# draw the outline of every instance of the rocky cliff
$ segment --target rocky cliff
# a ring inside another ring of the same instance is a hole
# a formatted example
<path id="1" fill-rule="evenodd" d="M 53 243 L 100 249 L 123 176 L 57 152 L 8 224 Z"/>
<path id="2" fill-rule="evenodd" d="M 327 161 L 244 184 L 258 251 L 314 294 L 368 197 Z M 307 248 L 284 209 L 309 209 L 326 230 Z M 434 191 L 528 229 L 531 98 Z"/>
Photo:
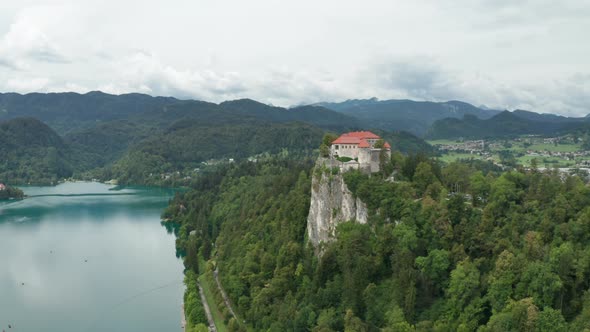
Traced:
<path id="1" fill-rule="evenodd" d="M 366 205 L 359 199 L 354 197 L 344 181 L 343 177 L 340 170 L 335 174 L 329 166 L 329 160 L 320 158 L 316 164 L 316 169 L 312 181 L 312 188 L 310 209 L 307 221 L 307 230 L 309 238 L 314 247 L 318 248 L 322 242 L 329 242 L 335 235 L 336 226 L 340 223 L 348 221 L 355 221 L 361 223 L 367 223 L 368 211 Z"/>

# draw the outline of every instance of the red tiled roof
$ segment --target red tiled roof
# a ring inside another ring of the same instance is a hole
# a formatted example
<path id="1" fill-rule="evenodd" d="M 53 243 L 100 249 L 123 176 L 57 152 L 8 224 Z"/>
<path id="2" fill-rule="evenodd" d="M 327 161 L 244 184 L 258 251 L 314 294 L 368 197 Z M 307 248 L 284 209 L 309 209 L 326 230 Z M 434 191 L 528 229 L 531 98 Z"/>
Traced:
<path id="1" fill-rule="evenodd" d="M 342 135 L 339 138 L 332 142 L 332 144 L 359 144 L 360 142 L 360 138 L 356 137 L 351 137 Z"/>
<path id="2" fill-rule="evenodd" d="M 364 139 L 362 140 L 361 140 L 358 146 L 360 148 L 369 148 L 370 146 L 370 144 Z"/>
<path id="3" fill-rule="evenodd" d="M 362 141 L 360 140 L 369 139 L 379 139 L 381 138 L 377 135 L 369 131 L 359 131 L 357 132 L 351 132 L 342 134 L 339 138 L 332 142 L 332 144 L 358 144 Z"/>
<path id="4" fill-rule="evenodd" d="M 387 142 L 384 143 L 384 148 L 389 149 L 391 148 L 391 145 Z"/>
<path id="5" fill-rule="evenodd" d="M 377 139 L 381 138 L 377 135 L 369 131 L 358 131 L 356 132 L 351 132 L 343 134 L 344 135 L 355 137 L 363 138 L 367 139 L 368 138 L 373 139 Z"/>

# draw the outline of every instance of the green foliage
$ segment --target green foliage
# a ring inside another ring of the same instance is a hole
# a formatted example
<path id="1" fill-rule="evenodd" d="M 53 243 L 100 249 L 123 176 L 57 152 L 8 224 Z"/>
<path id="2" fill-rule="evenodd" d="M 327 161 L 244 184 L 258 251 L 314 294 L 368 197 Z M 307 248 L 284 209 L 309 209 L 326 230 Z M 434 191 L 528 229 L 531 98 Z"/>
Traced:
<path id="1" fill-rule="evenodd" d="M 322 144 L 328 147 L 332 144 L 332 142 L 338 138 L 338 136 L 334 134 L 330 133 L 328 133 L 324 135 L 322 140 Z"/>
<path id="2" fill-rule="evenodd" d="M 184 296 L 184 306 L 186 319 L 189 326 L 195 326 L 199 324 L 208 324 L 207 319 L 200 297 L 197 282 L 196 274 L 190 270 L 185 272 L 185 281 L 186 288 Z"/>
<path id="3" fill-rule="evenodd" d="M 0 178 L 11 184 L 24 184 L 28 183 L 47 184 L 55 184 L 60 179 L 70 177 L 73 173 L 73 168 L 71 164 L 70 151 L 60 137 L 50 128 L 38 120 L 27 118 L 20 118 L 0 123 L 0 174 Z"/>
<path id="4" fill-rule="evenodd" d="M 384 147 L 385 141 L 382 139 L 380 139 L 375 142 L 373 147 L 377 149 L 385 148 Z"/>
<path id="5" fill-rule="evenodd" d="M 433 172 L 431 164 L 424 162 L 420 162 L 417 166 L 413 176 L 413 183 L 415 188 L 418 195 L 423 195 L 428 187 L 433 184 L 437 181 L 436 175 Z"/>
<path id="6" fill-rule="evenodd" d="M 306 226 L 310 195 L 312 161 L 272 159 L 263 162 L 231 165 L 197 182 L 194 189 L 175 198 L 168 211 L 181 223 L 178 242 L 179 249 L 186 251 L 186 245 L 202 248 L 204 243 L 215 243 L 220 278 L 238 312 L 252 330 L 367 331 L 531 331 L 584 330 L 590 320 L 590 301 L 585 293 L 590 288 L 590 207 L 590 190 L 581 179 L 572 176 L 563 178 L 557 172 L 521 171 L 497 172 L 480 163 L 458 162 L 443 167 L 427 157 L 414 155 L 397 157 L 390 163 L 401 170 L 394 181 L 356 171 L 343 173 L 344 180 L 352 193 L 366 204 L 369 211 L 368 224 L 342 222 L 336 229 L 334 241 L 323 244 L 319 258 L 306 244 Z M 186 234 L 196 230 L 195 242 Z"/>
<path id="7" fill-rule="evenodd" d="M 341 157 L 336 158 L 338 161 L 343 162 L 348 162 L 354 159 L 349 157 L 343 156 Z"/>
<path id="8" fill-rule="evenodd" d="M 160 135 L 156 135 L 143 141 L 112 166 L 112 177 L 119 179 L 121 183 L 147 183 L 160 180 L 162 175 L 170 175 L 180 170 L 184 171 L 202 167 L 202 163 L 212 159 L 227 158 L 242 159 L 264 153 L 278 154 L 285 149 L 295 154 L 304 152 L 309 153 L 316 145 L 322 134 L 320 129 L 305 124 L 250 124 L 215 126 L 202 126 L 199 122 L 189 123 L 184 122 L 181 127 L 170 129 Z"/>
<path id="9" fill-rule="evenodd" d="M 6 188 L 2 190 L 0 190 L 0 200 L 15 199 L 20 199 L 24 198 L 24 194 L 23 191 L 17 188 L 9 186 L 6 186 Z"/>

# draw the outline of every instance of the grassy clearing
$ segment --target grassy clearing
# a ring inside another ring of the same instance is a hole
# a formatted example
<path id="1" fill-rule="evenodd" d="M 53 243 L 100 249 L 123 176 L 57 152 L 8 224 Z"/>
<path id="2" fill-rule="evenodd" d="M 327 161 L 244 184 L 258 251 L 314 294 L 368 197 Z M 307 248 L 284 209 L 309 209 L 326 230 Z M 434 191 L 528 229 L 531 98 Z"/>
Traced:
<path id="1" fill-rule="evenodd" d="M 547 143 L 542 143 L 538 144 L 534 144 L 527 148 L 530 150 L 540 151 L 561 152 L 574 152 L 582 150 L 581 145 L 579 144 L 560 144 L 556 145 Z"/>
<path id="2" fill-rule="evenodd" d="M 551 168 L 555 166 L 562 167 L 570 167 L 576 164 L 572 161 L 557 157 L 551 157 L 529 156 L 523 156 L 517 158 L 518 163 L 526 166 L 530 166 L 532 158 L 537 160 L 537 166 L 542 167 Z"/>
<path id="3" fill-rule="evenodd" d="M 450 153 L 446 153 L 440 156 L 439 159 L 440 160 L 446 163 L 450 163 L 459 159 L 479 159 L 483 160 L 485 158 L 483 157 L 475 154 L 463 153 L 458 153 L 452 152 Z"/>

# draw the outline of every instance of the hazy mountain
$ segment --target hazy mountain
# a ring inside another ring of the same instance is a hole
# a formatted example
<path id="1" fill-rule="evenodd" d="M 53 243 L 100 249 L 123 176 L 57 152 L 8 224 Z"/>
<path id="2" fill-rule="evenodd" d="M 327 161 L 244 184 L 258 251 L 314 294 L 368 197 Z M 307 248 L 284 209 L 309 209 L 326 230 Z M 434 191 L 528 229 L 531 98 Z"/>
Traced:
<path id="1" fill-rule="evenodd" d="M 425 102 L 406 100 L 387 100 L 381 101 L 373 98 L 364 100 L 349 100 L 339 103 L 321 103 L 315 104 L 359 119 L 368 127 L 372 127 L 390 131 L 397 130 L 405 130 L 420 136 L 424 135 L 432 124 L 437 120 L 447 118 L 463 118 L 464 115 L 473 115 L 482 119 L 487 119 L 499 113 L 499 111 L 479 108 L 467 103 L 458 101 L 438 102 Z"/>
<path id="2" fill-rule="evenodd" d="M 431 139 L 454 138 L 462 137 L 467 138 L 473 138 L 496 137 L 516 135 L 530 134 L 551 135 L 572 130 L 583 128 L 589 126 L 590 122 L 588 118 L 571 118 L 549 114 L 540 114 L 527 111 L 518 110 L 513 112 L 504 111 L 491 118 L 483 120 L 471 115 L 465 115 L 463 119 L 449 118 L 436 121 L 429 130 L 426 136 Z"/>
<path id="3" fill-rule="evenodd" d="M 560 123 L 571 122 L 575 122 L 580 120 L 580 118 L 573 118 L 552 114 L 543 113 L 543 114 L 533 112 L 524 110 L 516 110 L 512 112 L 512 113 L 520 118 L 526 119 L 528 120 L 542 122 L 553 122 Z"/>
<path id="4" fill-rule="evenodd" d="M 46 123 L 59 133 L 63 133 L 73 130 L 91 126 L 99 122 L 121 119 L 140 114 L 161 110 L 165 106 L 180 102 L 176 99 L 165 97 L 153 97 L 141 94 L 112 95 L 99 92 L 90 92 L 85 94 L 71 93 L 32 93 L 24 95 L 13 93 L 0 94 L 0 121 L 20 117 L 33 117 Z"/>
<path id="5" fill-rule="evenodd" d="M 112 95 L 100 92 L 91 92 L 86 94 L 68 93 L 33 93 L 24 95 L 13 93 L 0 94 L 0 121 L 20 117 L 33 117 L 46 123 L 59 133 L 64 134 L 93 127 L 100 123 L 124 119 L 137 123 L 148 123 L 152 125 L 165 126 L 184 118 L 198 119 L 204 122 L 240 122 L 242 117 L 251 117 L 276 122 L 300 121 L 328 128 L 347 128 L 358 127 L 358 120 L 321 107 L 306 106 L 293 109 L 274 107 L 247 99 L 231 101 L 219 104 L 193 100 L 180 100 L 169 97 L 157 97 L 141 94 Z"/>
<path id="6" fill-rule="evenodd" d="M 254 116 L 258 118 L 275 122 L 286 122 L 299 121 L 325 128 L 358 128 L 360 125 L 360 121 L 353 117 L 338 113 L 324 107 L 311 105 L 307 106 L 301 106 L 288 109 L 280 107 L 271 106 L 249 99 L 241 99 L 230 101 L 222 102 L 219 106 L 224 109 L 237 111 L 244 115 Z"/>
<path id="7" fill-rule="evenodd" d="M 136 94 L 117 96 L 96 92 L 82 95 L 74 93 L 50 94 L 0 94 L 0 119 L 11 119 L 2 124 L 1 147 L 2 156 L 6 156 L 0 165 L 0 179 L 12 183 L 49 183 L 61 178 L 94 170 L 96 176 L 107 179 L 118 178 L 124 182 L 145 183 L 150 176 L 198 167 L 203 160 L 222 158 L 241 158 L 265 152 L 275 153 L 287 150 L 291 153 L 308 155 L 315 149 L 326 131 L 337 132 L 365 128 L 363 122 L 353 117 L 319 106 L 302 106 L 290 109 L 272 106 L 247 99 L 229 101 L 219 104 L 189 100 L 181 100 Z M 381 135 L 392 143 L 394 148 L 406 152 L 430 151 L 432 147 L 410 133 L 382 131 Z M 23 114 L 32 118 L 14 118 Z"/>

